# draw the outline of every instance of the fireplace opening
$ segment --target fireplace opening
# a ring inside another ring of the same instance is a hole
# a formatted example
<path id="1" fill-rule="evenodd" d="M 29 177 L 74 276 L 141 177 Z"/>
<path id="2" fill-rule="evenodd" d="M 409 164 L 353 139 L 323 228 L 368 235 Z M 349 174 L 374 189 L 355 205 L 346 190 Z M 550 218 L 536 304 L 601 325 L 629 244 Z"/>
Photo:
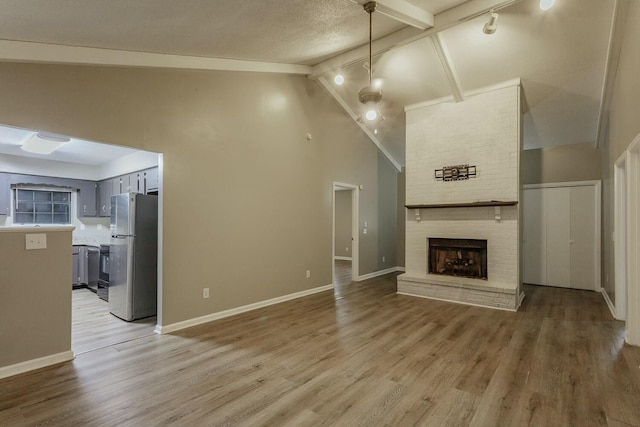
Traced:
<path id="1" fill-rule="evenodd" d="M 487 280 L 487 240 L 465 239 L 431 238 L 427 238 L 428 250 L 428 273 L 458 277 L 463 277 L 481 279 Z"/>

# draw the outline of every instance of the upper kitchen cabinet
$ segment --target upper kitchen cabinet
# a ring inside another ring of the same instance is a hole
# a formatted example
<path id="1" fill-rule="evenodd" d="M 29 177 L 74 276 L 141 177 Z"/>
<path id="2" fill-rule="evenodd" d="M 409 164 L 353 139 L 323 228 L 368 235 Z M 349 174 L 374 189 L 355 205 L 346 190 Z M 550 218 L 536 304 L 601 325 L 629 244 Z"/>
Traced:
<path id="1" fill-rule="evenodd" d="M 112 178 L 98 182 L 98 216 L 103 217 L 111 217 L 111 195 L 120 193 L 119 186 L 119 178 Z"/>
<path id="2" fill-rule="evenodd" d="M 142 172 L 144 180 L 144 193 L 147 194 L 151 192 L 157 192 L 159 183 L 158 172 L 158 168 L 152 168 Z"/>
<path id="3" fill-rule="evenodd" d="M 97 186 L 95 182 L 91 181 L 78 180 L 77 183 L 78 192 L 77 205 L 77 209 L 78 217 L 97 217 Z"/>
<path id="4" fill-rule="evenodd" d="M 0 173 L 0 215 L 4 216 L 6 215 L 10 215 L 10 201 L 11 195 L 10 178 L 10 174 L 6 173 Z"/>
<path id="5" fill-rule="evenodd" d="M 136 173 L 131 173 L 120 177 L 121 181 L 121 193 L 125 193 L 134 192 L 138 193 L 140 188 L 139 181 L 139 172 L 134 172 Z"/>

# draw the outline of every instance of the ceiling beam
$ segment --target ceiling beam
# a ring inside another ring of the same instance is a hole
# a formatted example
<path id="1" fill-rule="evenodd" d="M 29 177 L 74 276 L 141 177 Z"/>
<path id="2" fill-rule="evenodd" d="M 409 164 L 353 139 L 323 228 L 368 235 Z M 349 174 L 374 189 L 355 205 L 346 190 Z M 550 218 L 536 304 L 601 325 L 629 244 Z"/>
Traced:
<path id="1" fill-rule="evenodd" d="M 374 41 L 372 45 L 373 54 L 378 55 L 395 48 L 435 34 L 479 16 L 488 13 L 492 10 L 498 10 L 516 3 L 521 0 L 475 0 L 465 2 L 458 6 L 447 10 L 439 14 L 435 15 L 433 27 L 417 34 L 415 28 L 408 27 Z M 368 44 L 351 50 L 336 56 L 313 66 L 308 78 L 317 79 L 325 74 L 364 60 L 368 57 Z"/>
<path id="2" fill-rule="evenodd" d="M 376 12 L 380 13 L 398 21 L 419 29 L 422 30 L 433 27 L 434 23 L 434 15 L 426 10 L 412 4 L 404 0 L 377 0 Z M 361 5 L 367 4 L 370 0 L 349 0 Z"/>
<path id="3" fill-rule="evenodd" d="M 376 11 L 413 27 L 423 30 L 434 26 L 434 15 L 429 12 L 403 0 L 378 0 Z"/>
<path id="4" fill-rule="evenodd" d="M 446 78 L 449 84 L 453 98 L 457 102 L 462 102 L 464 99 L 462 87 L 455 68 L 454 64 L 444 40 L 439 32 L 429 37 L 429 38 L 432 43 Z"/>
<path id="5" fill-rule="evenodd" d="M 595 148 L 602 147 L 606 142 L 608 123 L 611 101 L 613 94 L 618 65 L 621 51 L 625 24 L 629 5 L 629 0 L 616 0 L 614 6 L 611 22 L 608 49 L 602 88 L 598 118 L 598 124 L 595 144 Z"/>
<path id="6" fill-rule="evenodd" d="M 363 124 L 357 121 L 357 115 L 354 111 L 337 92 L 331 84 L 323 77 L 316 79 L 326 91 L 334 98 L 353 120 L 369 138 L 396 169 L 400 172 L 402 167 L 386 149 L 373 133 Z"/>
<path id="7" fill-rule="evenodd" d="M 0 61 L 25 62 L 40 62 L 64 64 L 100 65 L 111 66 L 148 67 L 209 70 L 260 72 L 308 75 L 311 71 L 311 67 L 304 65 L 201 57 L 140 52 L 70 46 L 40 43 L 0 40 Z"/>

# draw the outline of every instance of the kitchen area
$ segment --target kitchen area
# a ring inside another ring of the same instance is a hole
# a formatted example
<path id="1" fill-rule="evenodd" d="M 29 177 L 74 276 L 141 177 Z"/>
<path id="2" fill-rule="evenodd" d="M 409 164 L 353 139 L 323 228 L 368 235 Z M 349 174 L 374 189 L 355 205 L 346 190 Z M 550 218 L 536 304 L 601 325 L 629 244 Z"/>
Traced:
<path id="1" fill-rule="evenodd" d="M 159 167 L 161 154 L 67 138 L 66 151 L 58 148 L 53 155 L 18 151 L 27 140 L 40 133 L 33 131 L 0 126 L 0 228 L 73 226 L 70 254 L 71 278 L 69 285 L 72 297 L 72 350 L 78 354 L 154 333 L 157 311 L 158 197 L 160 189 Z"/>

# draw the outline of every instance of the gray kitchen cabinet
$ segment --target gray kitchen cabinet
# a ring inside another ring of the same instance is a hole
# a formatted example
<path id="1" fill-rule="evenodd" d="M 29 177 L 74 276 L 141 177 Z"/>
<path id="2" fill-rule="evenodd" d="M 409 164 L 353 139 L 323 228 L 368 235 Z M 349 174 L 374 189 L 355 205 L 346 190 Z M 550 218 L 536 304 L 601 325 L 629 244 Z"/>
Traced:
<path id="1" fill-rule="evenodd" d="M 73 262 L 72 267 L 72 286 L 79 286 L 80 282 L 80 257 L 79 253 L 80 247 L 75 245 L 74 244 L 72 251 L 72 258 Z"/>
<path id="2" fill-rule="evenodd" d="M 151 168 L 153 169 L 148 169 L 142 172 L 143 176 L 144 184 L 144 193 L 147 194 L 151 192 L 157 192 L 158 190 L 159 181 L 158 172 L 158 168 Z"/>
<path id="3" fill-rule="evenodd" d="M 128 177 L 128 185 L 126 193 L 127 192 L 135 192 L 137 193 L 142 192 L 140 188 L 140 173 L 136 172 L 135 173 L 131 173 L 127 175 Z"/>
<path id="4" fill-rule="evenodd" d="M 79 285 L 87 285 L 89 281 L 88 278 L 88 248 L 85 246 L 80 246 L 79 249 Z"/>
<path id="5" fill-rule="evenodd" d="M 77 180 L 78 195 L 77 202 L 77 211 L 78 217 L 96 217 L 97 213 L 97 186 L 95 182 L 91 181 Z"/>
<path id="6" fill-rule="evenodd" d="M 116 185 L 114 185 L 114 181 L 117 180 L 117 184 L 118 189 L 116 194 L 119 194 L 119 181 L 115 178 L 104 180 L 98 183 L 98 216 L 103 217 L 111 217 L 111 197 L 114 193 L 114 188 Z"/>
<path id="7" fill-rule="evenodd" d="M 122 193 L 121 188 L 121 181 L 120 177 L 116 177 L 111 179 L 112 185 L 112 195 L 120 194 Z"/>
<path id="8" fill-rule="evenodd" d="M 0 173 L 0 216 L 7 215 L 11 215 L 10 208 L 11 191 L 10 180 L 10 174 L 6 173 Z"/>

